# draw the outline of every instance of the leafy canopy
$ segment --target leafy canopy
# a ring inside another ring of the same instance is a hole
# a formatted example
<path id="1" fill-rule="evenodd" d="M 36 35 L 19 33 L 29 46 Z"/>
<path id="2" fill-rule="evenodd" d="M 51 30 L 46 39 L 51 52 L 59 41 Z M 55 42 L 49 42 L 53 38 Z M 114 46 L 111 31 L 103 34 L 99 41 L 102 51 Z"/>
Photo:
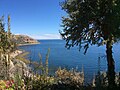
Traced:
<path id="1" fill-rule="evenodd" d="M 97 44 L 99 46 L 105 44 L 107 40 L 111 39 L 115 42 L 119 40 L 120 34 L 120 0 L 66 0 L 62 2 L 61 1 L 61 6 L 63 10 L 67 13 L 67 15 L 66 17 L 62 17 L 62 23 L 63 31 L 60 31 L 61 34 L 64 40 L 65 38 L 66 42 L 66 47 L 69 48 L 75 46 L 75 45 L 80 47 L 81 48 L 83 43 L 83 45 L 85 50 L 85 54 L 87 50 L 87 47 L 88 49 L 89 45 L 93 45 Z"/>
<path id="2" fill-rule="evenodd" d="M 8 40 L 7 33 L 4 28 L 4 24 L 2 19 L 0 19 L 0 52 L 7 52 L 10 47 L 9 48 L 10 44 Z M 2 16 L 2 18 L 3 18 L 3 17 Z"/>

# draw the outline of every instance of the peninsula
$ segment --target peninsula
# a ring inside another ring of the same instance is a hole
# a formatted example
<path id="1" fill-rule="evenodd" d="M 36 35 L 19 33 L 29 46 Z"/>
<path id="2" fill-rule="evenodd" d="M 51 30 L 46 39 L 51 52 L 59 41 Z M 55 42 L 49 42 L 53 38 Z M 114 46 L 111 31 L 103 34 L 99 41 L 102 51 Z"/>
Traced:
<path id="1" fill-rule="evenodd" d="M 18 46 L 26 45 L 39 44 L 41 42 L 38 42 L 38 41 L 34 39 L 29 36 L 25 35 L 12 35 L 12 41 L 13 39 L 14 43 L 15 41 Z"/>

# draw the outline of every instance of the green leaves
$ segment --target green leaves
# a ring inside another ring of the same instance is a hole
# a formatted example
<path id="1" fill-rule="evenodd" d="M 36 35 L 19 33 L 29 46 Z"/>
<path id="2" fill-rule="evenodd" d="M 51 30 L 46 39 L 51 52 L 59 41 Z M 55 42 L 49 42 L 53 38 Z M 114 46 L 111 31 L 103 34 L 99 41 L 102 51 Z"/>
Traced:
<path id="1" fill-rule="evenodd" d="M 67 14 L 67 16 L 62 18 L 62 25 L 63 29 L 60 33 L 64 40 L 65 38 L 66 42 L 66 47 L 68 48 L 72 47 L 76 45 L 81 47 L 80 43 L 81 44 L 85 45 L 88 44 L 92 45 L 97 44 L 98 46 L 103 45 L 103 41 L 106 40 L 107 40 L 111 37 L 114 37 L 114 41 L 117 41 L 120 36 L 120 1 L 118 0 L 66 0 L 61 3 L 62 10 L 63 9 Z M 86 49 L 85 50 L 86 52 Z"/>
<path id="2" fill-rule="evenodd" d="M 2 18 L 0 20 L 0 52 L 4 53 L 8 53 L 12 51 L 13 49 L 14 51 L 15 46 L 15 42 L 11 40 L 11 39 L 8 34 L 9 33 L 5 31 L 4 26 L 4 16 L 2 16 Z"/>

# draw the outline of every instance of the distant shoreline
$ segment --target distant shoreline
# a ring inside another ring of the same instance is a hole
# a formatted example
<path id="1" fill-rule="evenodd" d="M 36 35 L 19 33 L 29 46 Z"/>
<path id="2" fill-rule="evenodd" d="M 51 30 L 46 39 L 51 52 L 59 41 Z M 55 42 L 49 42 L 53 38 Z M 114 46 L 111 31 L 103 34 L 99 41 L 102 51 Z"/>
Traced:
<path id="1" fill-rule="evenodd" d="M 22 44 L 18 44 L 18 46 L 22 46 L 33 45 L 40 44 L 40 42 L 36 42 L 38 43 L 30 43 Z"/>
<path id="2" fill-rule="evenodd" d="M 37 41 L 40 40 L 64 40 L 62 39 L 36 39 Z"/>

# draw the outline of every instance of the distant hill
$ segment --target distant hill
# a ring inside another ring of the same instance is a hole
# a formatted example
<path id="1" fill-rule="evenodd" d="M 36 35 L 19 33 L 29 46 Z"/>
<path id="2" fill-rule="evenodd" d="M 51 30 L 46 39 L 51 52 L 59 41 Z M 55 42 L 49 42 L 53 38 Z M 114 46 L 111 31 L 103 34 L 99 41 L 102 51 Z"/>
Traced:
<path id="1" fill-rule="evenodd" d="M 16 43 L 20 45 L 25 44 L 35 44 L 40 43 L 38 41 L 26 35 L 12 35 L 12 40 L 16 42 Z"/>

